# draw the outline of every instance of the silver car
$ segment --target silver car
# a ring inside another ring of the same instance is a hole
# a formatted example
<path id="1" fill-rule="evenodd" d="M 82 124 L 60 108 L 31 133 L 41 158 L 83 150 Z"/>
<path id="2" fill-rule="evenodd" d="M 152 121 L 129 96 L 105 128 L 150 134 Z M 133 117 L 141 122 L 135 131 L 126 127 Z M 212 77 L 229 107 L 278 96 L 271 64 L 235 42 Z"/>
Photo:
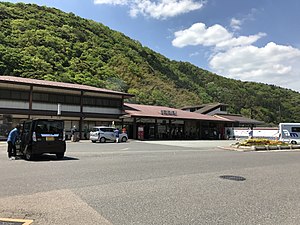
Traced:
<path id="1" fill-rule="evenodd" d="M 102 143 L 109 141 L 111 142 L 115 142 L 117 139 L 115 131 L 115 128 L 103 126 L 98 126 L 100 127 L 93 127 L 90 133 L 90 140 L 94 143 L 98 141 Z M 121 133 L 120 132 L 118 141 L 121 142 L 126 142 L 128 139 L 128 137 L 126 133 Z"/>

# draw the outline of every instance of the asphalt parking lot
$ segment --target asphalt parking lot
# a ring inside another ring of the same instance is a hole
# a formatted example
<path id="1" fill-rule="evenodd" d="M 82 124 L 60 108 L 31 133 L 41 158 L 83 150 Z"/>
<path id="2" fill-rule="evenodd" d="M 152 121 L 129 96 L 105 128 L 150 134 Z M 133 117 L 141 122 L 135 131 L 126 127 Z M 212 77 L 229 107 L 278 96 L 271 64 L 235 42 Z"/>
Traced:
<path id="1" fill-rule="evenodd" d="M 145 142 L 133 141 L 125 143 L 116 143 L 94 144 L 88 141 L 82 141 L 78 143 L 68 143 L 66 157 L 62 160 L 56 160 L 56 156 L 44 155 L 32 161 L 19 160 L 9 161 L 6 155 L 6 144 L 0 143 L 0 168 L 2 172 L 0 176 L 0 218 L 12 218 L 30 220 L 39 225 L 68 224 L 217 224 L 298 224 L 300 217 L 300 193 L 299 189 L 300 181 L 300 152 L 241 152 L 229 151 L 217 148 L 232 143 L 227 141 L 185 141 Z"/>

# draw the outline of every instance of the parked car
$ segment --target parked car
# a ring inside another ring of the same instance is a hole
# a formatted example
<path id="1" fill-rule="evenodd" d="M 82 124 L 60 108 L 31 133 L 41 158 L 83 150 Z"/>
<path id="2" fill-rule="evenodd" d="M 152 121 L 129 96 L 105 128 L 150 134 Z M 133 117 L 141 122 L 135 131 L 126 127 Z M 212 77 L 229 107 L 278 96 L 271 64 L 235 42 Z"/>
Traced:
<path id="1" fill-rule="evenodd" d="M 103 126 L 98 126 L 100 127 L 93 127 L 90 133 L 90 140 L 94 143 L 98 141 L 102 143 L 103 143 L 108 141 L 115 142 L 117 138 L 116 137 L 115 128 Z M 119 136 L 119 142 L 126 142 L 128 139 L 128 137 L 126 133 L 120 133 Z"/>
<path id="2" fill-rule="evenodd" d="M 57 159 L 63 159 L 66 149 L 65 137 L 64 128 L 64 121 L 60 120 L 44 119 L 35 119 L 33 120 L 28 120 L 23 123 L 23 129 L 21 133 L 21 141 L 20 152 L 24 155 L 26 160 L 31 160 L 34 155 L 40 155 L 45 153 L 56 154 Z"/>

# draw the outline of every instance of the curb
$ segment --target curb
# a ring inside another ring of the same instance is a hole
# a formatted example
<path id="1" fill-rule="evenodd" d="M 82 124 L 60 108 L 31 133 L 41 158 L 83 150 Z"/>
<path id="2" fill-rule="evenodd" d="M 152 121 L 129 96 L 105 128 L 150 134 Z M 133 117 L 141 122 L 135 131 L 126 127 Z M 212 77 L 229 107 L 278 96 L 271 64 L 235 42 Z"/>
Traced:
<path id="1" fill-rule="evenodd" d="M 271 152 L 277 151 L 275 152 L 292 151 L 300 151 L 300 145 L 296 145 L 280 146 L 271 146 L 265 145 L 267 146 L 254 146 L 248 147 L 244 146 L 234 147 L 228 147 L 220 146 L 219 148 L 226 150 L 236 151 L 243 152 L 247 152 L 254 151 L 258 152 L 261 151 L 266 152 L 273 151 Z"/>

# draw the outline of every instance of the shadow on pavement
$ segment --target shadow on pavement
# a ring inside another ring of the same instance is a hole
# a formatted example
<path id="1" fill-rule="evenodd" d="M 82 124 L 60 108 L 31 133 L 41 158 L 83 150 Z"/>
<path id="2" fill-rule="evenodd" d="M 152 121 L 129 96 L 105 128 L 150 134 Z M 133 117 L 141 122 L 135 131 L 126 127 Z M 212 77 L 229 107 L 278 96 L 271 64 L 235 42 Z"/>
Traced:
<path id="1" fill-rule="evenodd" d="M 32 160 L 29 161 L 31 162 L 35 162 L 52 161 L 66 161 L 79 160 L 79 159 L 74 157 L 64 156 L 64 158 L 60 159 L 56 159 L 58 158 L 54 155 L 50 154 L 42 154 L 44 155 L 33 156 Z M 22 160 L 27 161 L 23 158 L 19 158 L 18 160 Z"/>

